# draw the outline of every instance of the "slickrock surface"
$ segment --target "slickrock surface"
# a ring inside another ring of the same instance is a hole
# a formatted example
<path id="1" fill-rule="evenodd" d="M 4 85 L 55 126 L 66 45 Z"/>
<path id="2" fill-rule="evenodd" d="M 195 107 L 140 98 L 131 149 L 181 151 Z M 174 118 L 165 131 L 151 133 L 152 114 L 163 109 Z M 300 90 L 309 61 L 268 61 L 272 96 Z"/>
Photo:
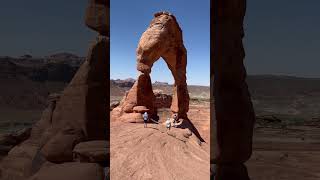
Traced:
<path id="1" fill-rule="evenodd" d="M 166 130 L 165 126 L 154 124 L 148 124 L 148 128 L 144 128 L 142 124 L 137 124 L 117 122 L 111 124 L 111 140 L 110 144 L 111 148 L 111 165 L 110 174 L 111 179 L 119 180 L 128 179 L 161 179 L 165 180 L 176 179 L 194 180 L 199 179 L 209 179 L 210 164 L 209 163 L 209 146 L 205 143 L 201 143 L 196 136 L 186 129 L 173 128 L 169 131 Z"/>

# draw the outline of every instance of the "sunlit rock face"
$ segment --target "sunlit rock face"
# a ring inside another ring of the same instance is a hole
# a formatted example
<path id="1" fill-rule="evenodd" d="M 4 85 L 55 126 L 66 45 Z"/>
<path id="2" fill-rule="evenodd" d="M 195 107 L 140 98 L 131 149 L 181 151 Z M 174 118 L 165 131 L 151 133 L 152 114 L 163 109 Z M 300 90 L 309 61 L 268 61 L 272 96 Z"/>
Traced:
<path id="1" fill-rule="evenodd" d="M 167 12 L 159 12 L 154 15 L 154 17 L 146 31 L 142 34 L 136 51 L 137 61 L 137 69 L 140 73 L 138 80 L 133 87 L 128 93 L 123 103 L 123 105 L 118 108 L 122 108 L 125 113 L 133 112 L 133 108 L 136 106 L 145 106 L 152 115 L 156 115 L 155 98 L 152 91 L 151 80 L 149 76 L 154 63 L 161 57 L 165 60 L 175 80 L 171 105 L 171 111 L 178 114 L 179 118 L 187 118 L 187 113 L 189 109 L 189 97 L 186 80 L 187 52 L 183 44 L 182 31 L 175 17 L 171 14 Z"/>

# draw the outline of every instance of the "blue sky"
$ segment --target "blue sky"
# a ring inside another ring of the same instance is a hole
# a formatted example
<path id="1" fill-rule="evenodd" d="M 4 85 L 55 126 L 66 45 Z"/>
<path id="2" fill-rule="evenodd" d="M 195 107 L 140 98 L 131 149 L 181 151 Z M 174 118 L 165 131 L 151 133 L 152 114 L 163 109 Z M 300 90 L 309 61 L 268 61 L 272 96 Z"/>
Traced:
<path id="1" fill-rule="evenodd" d="M 86 56 L 89 45 L 94 40 L 97 33 L 91 30 L 85 26 L 84 21 L 85 10 L 87 5 L 87 0 L 58 0 L 50 1 L 36 0 L 18 1 L 15 0 L 11 1 L 5 1 L 1 2 L 0 11 L 0 20 L 1 24 L 0 33 L 0 56 L 20 56 L 24 54 L 30 54 L 34 56 L 44 56 L 59 52 L 70 52 L 82 56 Z"/>
<path id="2" fill-rule="evenodd" d="M 176 16 L 177 20 L 183 31 L 184 40 L 185 46 L 188 52 L 187 79 L 187 83 L 191 85 L 209 85 L 210 73 L 210 1 L 208 0 L 197 1 L 175 0 L 137 0 L 133 1 L 121 0 L 111 0 L 111 27 L 110 31 L 111 35 L 110 64 L 110 77 L 114 79 L 135 78 L 137 77 L 136 63 L 136 49 L 140 38 L 142 34 L 146 29 L 153 18 L 153 13 L 160 11 L 168 11 L 172 13 Z M 173 78 L 163 59 L 159 59 L 153 66 L 151 75 L 152 81 L 159 81 L 173 83 Z"/>
<path id="3" fill-rule="evenodd" d="M 299 0 L 247 0 L 247 12 L 245 20 L 245 33 L 244 44 L 246 52 L 245 64 L 248 74 L 281 74 L 308 77 L 320 77 L 320 22 L 320 0 L 303 1 Z M 200 84 L 209 85 L 209 36 L 209 0 L 203 0 L 199 1 L 179 0 L 111 0 L 111 78 L 136 78 L 135 63 L 135 51 L 139 38 L 149 24 L 155 11 L 167 10 L 175 14 L 183 30 L 185 45 L 188 51 L 188 60 L 187 75 L 189 84 Z M 94 40 L 97 33 L 86 27 L 84 23 L 84 16 L 87 0 L 57 0 L 53 1 L 33 0 L 26 1 L 2 1 L 0 8 L 0 56 L 20 56 L 27 53 L 37 56 L 43 56 L 59 52 L 70 52 L 82 56 L 86 56 L 90 43 Z M 164 62 L 160 60 L 154 65 L 151 79 L 155 80 L 172 82 L 172 77 Z"/>

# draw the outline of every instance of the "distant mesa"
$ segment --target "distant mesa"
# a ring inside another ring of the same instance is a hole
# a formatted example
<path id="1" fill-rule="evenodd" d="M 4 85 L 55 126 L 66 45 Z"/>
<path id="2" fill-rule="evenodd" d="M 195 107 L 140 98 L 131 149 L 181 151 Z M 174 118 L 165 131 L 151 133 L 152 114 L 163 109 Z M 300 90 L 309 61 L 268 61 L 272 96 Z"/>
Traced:
<path id="1" fill-rule="evenodd" d="M 157 85 L 169 85 L 169 83 L 168 82 L 164 82 L 156 81 L 152 84 Z"/>
<path id="2" fill-rule="evenodd" d="M 56 53 L 49 56 L 48 58 L 59 59 L 78 59 L 82 58 L 74 54 L 65 52 L 60 52 L 62 53 Z"/>
<path id="3" fill-rule="evenodd" d="M 113 80 L 111 78 L 110 82 L 111 81 L 117 85 L 121 87 L 132 87 L 136 80 L 132 78 L 128 78 L 123 80 L 119 79 Z"/>
<path id="4" fill-rule="evenodd" d="M 132 78 L 129 78 L 125 79 L 119 79 L 113 80 L 115 79 L 110 79 L 110 83 L 114 84 L 120 87 L 132 87 L 136 81 L 136 80 Z M 153 84 L 153 85 L 158 86 L 166 86 L 171 85 L 167 82 L 165 82 L 155 81 Z"/>

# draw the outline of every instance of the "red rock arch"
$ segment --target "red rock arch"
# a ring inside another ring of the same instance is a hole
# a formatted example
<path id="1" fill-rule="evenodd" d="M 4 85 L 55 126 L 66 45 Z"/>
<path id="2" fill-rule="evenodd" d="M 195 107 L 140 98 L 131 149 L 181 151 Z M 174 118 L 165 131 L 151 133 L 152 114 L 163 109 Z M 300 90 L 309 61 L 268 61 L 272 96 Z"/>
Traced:
<path id="1" fill-rule="evenodd" d="M 133 87 L 129 92 L 124 102 L 124 111 L 127 113 L 133 112 L 133 108 L 136 106 L 145 106 L 151 114 L 155 114 L 156 110 L 153 103 L 154 100 L 151 83 L 150 74 L 153 64 L 161 57 L 165 60 L 173 76 L 175 83 L 174 82 L 173 98 L 171 106 L 171 111 L 174 113 L 178 113 L 179 118 L 187 118 L 187 113 L 189 109 L 189 97 L 186 80 L 187 52 L 183 44 L 182 31 L 177 22 L 175 17 L 169 13 L 165 12 L 160 12 L 153 15 L 155 16 L 150 25 L 141 37 L 136 51 L 137 57 L 137 69 L 140 73 L 138 79 Z M 138 90 L 143 88 L 143 92 Z"/>

